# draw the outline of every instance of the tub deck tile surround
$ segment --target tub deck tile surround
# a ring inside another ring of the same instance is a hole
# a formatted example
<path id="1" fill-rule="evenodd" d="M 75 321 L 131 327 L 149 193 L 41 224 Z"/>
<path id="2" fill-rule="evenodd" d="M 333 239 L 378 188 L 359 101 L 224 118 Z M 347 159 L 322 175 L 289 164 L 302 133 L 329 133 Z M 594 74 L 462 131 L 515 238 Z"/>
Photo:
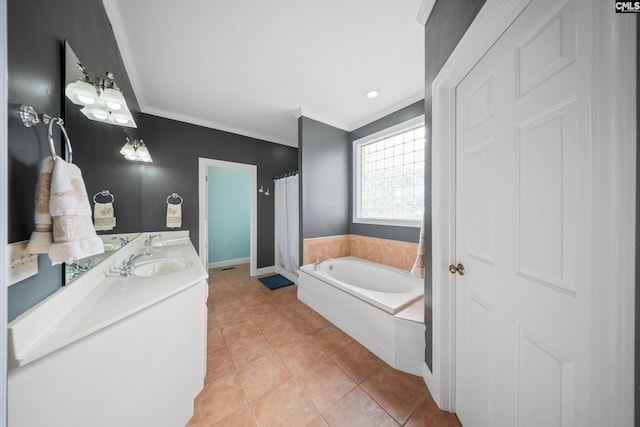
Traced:
<path id="1" fill-rule="evenodd" d="M 296 299 L 297 285 L 270 291 L 249 275 L 248 264 L 227 271 L 211 270 L 209 283 L 208 362 L 205 387 L 194 403 L 195 413 L 187 427 L 216 426 L 357 426 L 460 426 L 456 416 L 439 410 L 429 394 L 421 378 L 391 368 L 366 349 L 329 323 L 315 325 L 308 321 L 303 331 L 296 327 L 301 317 L 313 318 L 316 313 Z M 263 307 L 260 313 L 251 312 L 254 306 Z M 250 313 L 249 316 L 226 314 L 231 312 Z M 301 357 L 296 357 L 294 349 L 300 349 Z"/>
<path id="2" fill-rule="evenodd" d="M 340 235 L 324 237 L 304 239 L 303 244 L 303 264 L 310 264 L 319 259 L 353 256 L 386 265 L 410 271 L 416 259 L 418 244 L 407 242 L 356 235 Z"/>

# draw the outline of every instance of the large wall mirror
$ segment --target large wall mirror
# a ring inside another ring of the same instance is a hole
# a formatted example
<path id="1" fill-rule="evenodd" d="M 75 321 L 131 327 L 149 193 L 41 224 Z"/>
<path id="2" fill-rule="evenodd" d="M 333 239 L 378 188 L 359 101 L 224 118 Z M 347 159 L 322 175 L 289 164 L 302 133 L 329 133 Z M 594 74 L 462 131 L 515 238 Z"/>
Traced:
<path id="1" fill-rule="evenodd" d="M 143 229 L 141 212 L 142 168 L 152 165 L 126 160 L 120 152 L 128 137 L 131 140 L 139 139 L 139 129 L 121 125 L 91 120 L 81 112 L 82 106 L 77 105 L 64 96 L 64 113 L 65 125 L 72 141 L 73 151 L 73 162 L 81 169 L 92 209 L 95 209 L 95 202 L 104 204 L 111 201 L 116 226 L 98 232 L 105 242 L 108 252 L 120 247 L 121 243 L 132 238 Z M 99 79 L 106 75 L 107 70 L 91 70 L 91 64 L 85 63 L 74 52 L 69 43 L 65 43 L 65 66 L 64 70 L 65 86 L 83 78 L 83 73 L 76 64 L 83 64 L 90 79 Z M 92 268 L 105 256 L 81 260 L 66 267 L 66 283 L 78 277 L 78 269 Z M 139 113 L 132 110 L 134 121 Z M 125 99 L 133 94 L 123 93 Z M 117 74 L 113 79 L 118 82 Z M 108 191 L 108 195 L 104 195 L 103 191 Z"/>

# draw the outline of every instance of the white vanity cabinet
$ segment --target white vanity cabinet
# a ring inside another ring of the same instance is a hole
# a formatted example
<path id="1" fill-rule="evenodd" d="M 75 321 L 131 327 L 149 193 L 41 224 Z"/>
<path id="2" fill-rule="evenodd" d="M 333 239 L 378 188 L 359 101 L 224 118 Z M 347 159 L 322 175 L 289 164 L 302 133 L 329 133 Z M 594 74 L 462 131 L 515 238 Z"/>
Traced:
<path id="1" fill-rule="evenodd" d="M 125 278 L 105 279 L 106 283 L 96 284 L 94 290 L 39 340 L 32 340 L 28 348 L 22 349 L 20 337 L 32 332 L 21 330 L 21 322 L 31 328 L 29 316 L 37 316 L 39 310 L 47 310 L 46 303 L 12 322 L 9 328 L 15 342 L 10 344 L 10 356 L 17 361 L 8 373 L 8 425 L 12 427 L 69 427 L 184 426 L 192 416 L 194 400 L 203 387 L 206 365 L 206 272 L 199 262 L 195 251 L 189 243 L 189 250 L 181 252 L 180 257 L 194 256 L 195 270 L 154 279 Z M 53 295 L 48 303 L 60 305 Z M 40 347 L 49 345 L 50 352 Z"/>

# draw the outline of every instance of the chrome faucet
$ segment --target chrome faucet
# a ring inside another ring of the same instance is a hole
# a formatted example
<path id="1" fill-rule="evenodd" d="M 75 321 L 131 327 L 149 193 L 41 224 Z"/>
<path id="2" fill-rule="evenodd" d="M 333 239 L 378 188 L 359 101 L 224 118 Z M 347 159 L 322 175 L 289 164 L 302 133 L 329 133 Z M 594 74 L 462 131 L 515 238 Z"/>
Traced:
<path id="1" fill-rule="evenodd" d="M 147 236 L 144 242 L 145 247 L 147 250 L 147 251 L 151 249 L 153 239 L 156 237 L 160 237 L 162 235 L 158 234 L 153 234 L 155 235 L 151 235 Z"/>
<path id="2" fill-rule="evenodd" d="M 334 259 L 332 258 L 326 258 L 322 260 L 316 259 L 316 261 L 314 264 L 313 269 L 314 271 L 318 270 L 319 267 L 323 262 L 328 261 L 334 261 Z"/>
<path id="3" fill-rule="evenodd" d="M 111 240 L 118 240 L 120 244 L 120 247 L 122 247 L 129 243 L 129 240 L 125 238 L 119 236 L 115 236 L 111 238 L 113 239 Z"/>
<path id="4" fill-rule="evenodd" d="M 121 276 L 130 276 L 134 273 L 135 267 L 135 261 L 139 258 L 147 256 L 152 256 L 152 253 L 149 251 L 145 251 L 141 253 L 136 255 L 132 253 L 127 260 L 122 262 L 119 271 Z"/>

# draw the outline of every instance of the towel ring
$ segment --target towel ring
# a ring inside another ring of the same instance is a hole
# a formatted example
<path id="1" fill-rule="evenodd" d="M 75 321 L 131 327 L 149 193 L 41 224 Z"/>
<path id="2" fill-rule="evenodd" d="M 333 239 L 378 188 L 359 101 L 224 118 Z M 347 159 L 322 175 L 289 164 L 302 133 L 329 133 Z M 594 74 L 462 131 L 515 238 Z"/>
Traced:
<path id="1" fill-rule="evenodd" d="M 66 161 L 72 164 L 72 159 L 73 153 L 71 143 L 66 130 L 64 126 L 64 121 L 60 118 L 54 117 L 49 120 L 48 133 L 49 148 L 50 148 L 52 158 L 56 161 L 57 156 L 54 145 L 53 132 L 53 123 L 57 124 L 60 128 L 65 140 L 67 153 L 66 157 L 67 157 Z"/>
<path id="2" fill-rule="evenodd" d="M 71 143 L 64 125 L 63 119 L 56 117 L 52 117 L 47 114 L 38 114 L 33 107 L 26 105 L 21 105 L 19 112 L 21 120 L 25 127 L 31 127 L 41 122 L 48 125 L 48 139 L 50 151 L 53 160 L 56 161 L 57 156 L 54 144 L 53 133 L 53 123 L 57 124 L 60 128 L 65 140 L 67 153 L 66 157 L 67 157 L 66 161 L 72 163 L 73 150 L 72 149 Z"/>
<path id="3" fill-rule="evenodd" d="M 111 201 L 106 203 L 113 203 L 115 199 L 114 195 L 109 192 L 109 190 L 102 190 L 94 195 L 93 197 L 93 201 L 94 203 L 98 203 L 96 199 L 97 196 L 105 196 L 103 197 L 111 196 Z"/>
<path id="4" fill-rule="evenodd" d="M 169 201 L 171 199 L 180 199 L 180 203 L 176 203 L 176 205 L 182 205 L 183 203 L 183 198 L 179 195 L 177 193 L 173 193 L 167 197 L 167 203 L 170 204 Z"/>

